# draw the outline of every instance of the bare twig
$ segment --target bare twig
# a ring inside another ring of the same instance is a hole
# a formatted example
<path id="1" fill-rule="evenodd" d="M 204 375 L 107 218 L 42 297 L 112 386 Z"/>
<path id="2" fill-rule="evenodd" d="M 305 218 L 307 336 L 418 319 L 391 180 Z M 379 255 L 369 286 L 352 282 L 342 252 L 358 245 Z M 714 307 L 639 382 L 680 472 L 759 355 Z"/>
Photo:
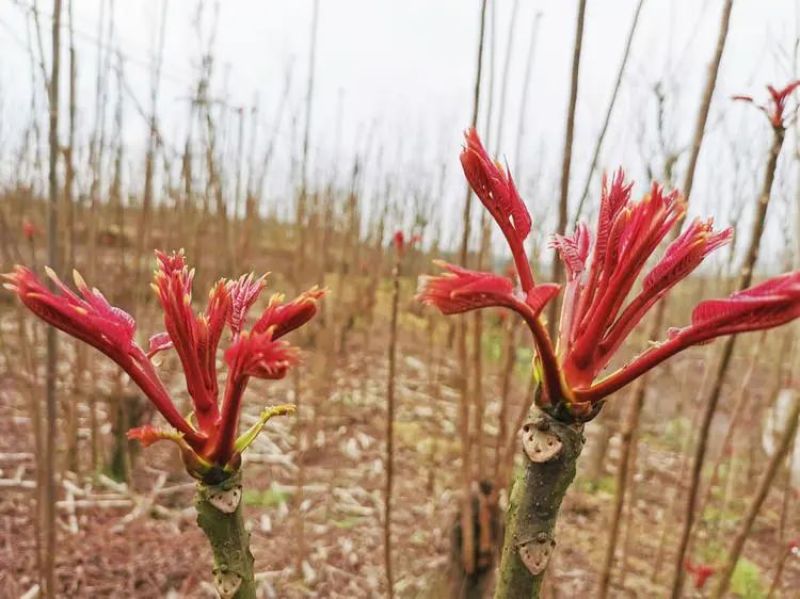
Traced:
<path id="1" fill-rule="evenodd" d="M 583 37 L 586 6 L 586 0 L 578 0 L 575 38 L 572 64 L 570 93 L 566 121 L 564 149 L 562 163 L 557 233 L 561 235 L 565 234 L 568 222 L 569 187 L 575 122 L 575 114 L 577 102 L 581 53 Z M 551 337 L 555 337 L 559 305 L 559 301 L 552 301 L 550 305 L 548 315 L 550 333 Z M 563 266 L 557 252 L 553 252 L 551 271 L 552 275 L 551 280 L 555 282 L 560 281 Z"/>
<path id="2" fill-rule="evenodd" d="M 48 326 L 46 336 L 46 419 L 47 423 L 45 468 L 46 472 L 45 510 L 46 534 L 44 568 L 45 566 L 45 595 L 50 599 L 56 597 L 55 564 L 56 540 L 55 517 L 56 490 L 55 473 L 55 456 L 57 437 L 57 408 L 56 387 L 58 352 L 56 329 Z M 49 191 L 47 229 L 48 263 L 55 272 L 59 272 L 60 256 L 58 245 L 58 167 L 59 145 L 58 135 L 59 105 L 61 10 L 62 6 L 61 0 L 54 0 L 52 27 L 52 64 L 48 88 L 49 114 Z"/>
<path id="3" fill-rule="evenodd" d="M 576 212 L 574 220 L 575 225 L 580 219 L 581 213 L 590 188 L 592 177 L 597 166 L 601 149 L 612 115 L 613 111 L 629 57 L 632 44 L 639 20 L 640 13 L 645 0 L 639 0 L 635 10 L 627 38 L 625 47 L 615 83 L 600 133 L 596 141 L 590 165 Z"/>
<path id="4" fill-rule="evenodd" d="M 392 274 L 391 318 L 390 323 L 388 353 L 387 408 L 386 435 L 386 448 L 385 463 L 386 473 L 384 499 L 384 563 L 387 586 L 387 593 L 390 598 L 394 597 L 394 589 L 392 569 L 391 540 L 391 524 L 392 502 L 393 472 L 395 391 L 397 331 L 400 288 L 401 262 L 403 249 L 400 244 L 396 244 L 395 251 L 395 262 Z"/>
<path id="5" fill-rule="evenodd" d="M 705 402 L 692 469 L 685 517 L 678 551 L 681 561 L 675 563 L 676 571 L 673 582 L 673 599 L 677 599 L 681 591 L 683 576 L 682 564 L 689 541 L 695 517 L 696 505 L 711 424 L 717 408 L 737 337 L 733 335 L 725 339 L 709 396 Z M 782 125 L 773 128 L 773 138 L 768 157 L 761 189 L 757 201 L 756 211 L 749 245 L 736 289 L 740 291 L 750 286 L 758 257 L 761 240 L 764 230 L 778 160 L 785 136 L 785 129 Z"/>
<path id="6" fill-rule="evenodd" d="M 464 571 L 469 575 L 475 570 L 473 515 L 471 495 L 472 479 L 469 414 L 469 384 L 466 370 L 468 358 L 467 341 L 467 320 L 463 316 L 459 321 L 457 337 L 458 357 L 461 368 L 459 382 L 461 394 L 459 416 L 459 428 L 462 447 L 462 503 L 461 507 L 462 553 Z M 482 0 L 481 7 L 476 72 L 473 100 L 473 108 L 471 124 L 475 128 L 478 119 L 480 96 L 487 0 Z M 467 184 L 463 218 L 463 231 L 460 250 L 460 262 L 466 266 L 469 244 L 472 195 L 472 189 Z"/>

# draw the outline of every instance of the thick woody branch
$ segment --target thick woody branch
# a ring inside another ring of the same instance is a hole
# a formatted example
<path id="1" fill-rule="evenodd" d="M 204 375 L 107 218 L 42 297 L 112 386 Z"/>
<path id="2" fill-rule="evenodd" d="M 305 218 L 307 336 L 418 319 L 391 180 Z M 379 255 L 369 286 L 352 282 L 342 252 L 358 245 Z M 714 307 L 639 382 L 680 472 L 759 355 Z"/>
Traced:
<path id="1" fill-rule="evenodd" d="M 198 482 L 195 503 L 198 524 L 210 542 L 214 560 L 214 585 L 222 599 L 256 599 L 256 585 L 254 577 L 253 557 L 249 547 L 250 536 L 244 526 L 241 501 L 242 493 L 241 474 L 237 473 L 222 483 L 215 485 L 208 485 Z"/>
<path id="2" fill-rule="evenodd" d="M 575 476 L 577 459 L 581 452 L 584 441 L 581 425 L 563 423 L 533 406 L 522 432 L 526 464 L 515 482 L 511 493 L 502 558 L 494 599 L 529 599 L 538 597 L 548 563 L 556 544 L 554 531 L 559 509 L 567 490 Z"/>

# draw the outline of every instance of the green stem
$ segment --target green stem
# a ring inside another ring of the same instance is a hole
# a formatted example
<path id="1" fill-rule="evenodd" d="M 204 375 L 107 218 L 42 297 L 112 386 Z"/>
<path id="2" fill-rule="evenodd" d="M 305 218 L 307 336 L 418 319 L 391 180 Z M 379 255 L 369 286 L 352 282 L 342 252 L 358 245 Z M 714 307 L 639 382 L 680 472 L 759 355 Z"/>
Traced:
<path id="1" fill-rule="evenodd" d="M 214 584 L 222 599 L 256 599 L 256 586 L 254 576 L 254 561 L 249 546 L 250 536 L 244 525 L 241 501 L 242 494 L 241 475 L 238 471 L 235 475 L 216 485 L 198 483 L 195 504 L 197 512 L 197 522 L 210 542 L 214 560 Z"/>
<path id="2" fill-rule="evenodd" d="M 555 546 L 554 530 L 561 503 L 575 476 L 577 459 L 583 446 L 582 426 L 566 424 L 544 413 L 534 405 L 523 428 L 523 447 L 526 457 L 526 465 L 517 476 L 511 493 L 506 522 L 506 529 L 495 599 L 538 599 L 549 559 Z"/>

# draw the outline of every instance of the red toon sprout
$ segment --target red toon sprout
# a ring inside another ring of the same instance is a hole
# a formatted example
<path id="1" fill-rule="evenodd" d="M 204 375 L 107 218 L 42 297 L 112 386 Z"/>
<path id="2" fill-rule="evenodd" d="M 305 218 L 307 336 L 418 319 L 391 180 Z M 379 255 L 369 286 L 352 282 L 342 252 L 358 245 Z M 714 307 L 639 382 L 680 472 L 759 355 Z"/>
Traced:
<path id="1" fill-rule="evenodd" d="M 180 446 L 189 474 L 210 483 L 215 483 L 225 479 L 239 468 L 241 454 L 272 416 L 292 412 L 294 406 L 286 405 L 267 408 L 253 427 L 237 437 L 242 397 L 250 378 L 279 379 L 298 362 L 298 350 L 278 338 L 308 322 L 317 312 L 316 304 L 326 292 L 313 287 L 292 302 L 283 304 L 276 295 L 249 331 L 244 329 L 247 314 L 265 286 L 265 276 L 256 279 L 251 273 L 233 281 L 220 280 L 212 286 L 205 311 L 198 314 L 192 309 L 192 286 L 194 271 L 190 270 L 182 252 L 168 254 L 156 252 L 157 264 L 152 285 L 163 308 L 165 332 L 151 336 L 147 353 L 135 341 L 136 324 L 130 315 L 109 303 L 97 289 L 90 289 L 77 272 L 73 275 L 78 294 L 61 282 L 51 270 L 46 271 L 59 292 L 52 292 L 28 269 L 18 266 L 6 278 L 5 287 L 14 292 L 28 309 L 47 323 L 95 347 L 122 367 L 174 429 L 164 430 L 148 425 L 129 431 L 128 436 L 147 446 L 159 440 L 171 440 Z M 156 353 L 174 348 L 181 363 L 193 408 L 193 419 L 187 419 L 180 413 L 157 373 L 151 359 Z M 220 405 L 217 369 L 217 350 L 226 325 L 231 334 L 231 341 L 224 355 L 228 370 L 223 398 Z"/>
<path id="2" fill-rule="evenodd" d="M 767 89 L 770 97 L 767 105 L 756 104 L 753 96 L 741 95 L 733 96 L 733 99 L 746 102 L 753 104 L 766 115 L 772 126 L 776 129 L 785 129 L 786 125 L 784 113 L 786 108 L 786 103 L 789 97 L 800 85 L 800 80 L 792 82 L 780 89 L 778 89 L 768 84 Z"/>
<path id="3" fill-rule="evenodd" d="M 796 538 L 797 539 L 792 539 L 787 545 L 787 551 L 791 554 L 796 556 L 800 556 L 800 537 Z"/>
<path id="4" fill-rule="evenodd" d="M 416 244 L 421 241 L 421 236 L 417 234 L 412 235 L 410 239 L 406 239 L 406 237 L 402 230 L 395 231 L 393 238 L 393 243 L 398 256 L 402 256 Z"/>
<path id="5" fill-rule="evenodd" d="M 25 219 L 22 224 L 22 232 L 25 239 L 31 242 L 35 237 L 39 235 L 39 230 L 37 226 L 31 220 Z"/>
<path id="6" fill-rule="evenodd" d="M 673 286 L 693 272 L 709 254 L 731 240 L 732 229 L 714 230 L 712 219 L 693 219 L 667 248 L 661 258 L 646 272 L 646 265 L 664 239 L 684 216 L 686 204 L 677 191 L 667 193 L 655 183 L 640 201 L 631 200 L 632 184 L 626 182 L 621 169 L 609 180 L 604 177 L 597 222 L 593 231 L 581 222 L 572 236 L 555 236 L 551 243 L 565 264 L 566 282 L 557 339 L 554 343 L 541 320 L 542 308 L 559 293 L 558 284 L 536 284 L 523 244 L 532 222 L 508 172 L 489 158 L 474 130 L 469 130 L 461 159 L 468 182 L 503 232 L 510 248 L 521 289 L 517 290 L 511 278 L 440 263 L 446 273 L 421 278 L 418 299 L 449 315 L 487 307 L 508 308 L 519 314 L 530 327 L 537 352 L 535 367 L 544 385 L 537 401 L 541 408 L 564 420 L 588 420 L 596 414 L 603 399 L 678 352 L 724 335 L 775 327 L 800 317 L 800 271 L 778 276 L 727 298 L 702 302 L 694 309 L 690 326 L 670 331 L 667 340 L 651 347 L 625 366 L 609 374 L 601 376 L 619 348 L 652 307 L 668 293 Z"/>
<path id="7" fill-rule="evenodd" d="M 695 564 L 688 559 L 686 559 L 684 565 L 686 570 L 693 578 L 695 589 L 703 589 L 708 579 L 716 573 L 716 568 L 710 565 L 701 563 Z"/>

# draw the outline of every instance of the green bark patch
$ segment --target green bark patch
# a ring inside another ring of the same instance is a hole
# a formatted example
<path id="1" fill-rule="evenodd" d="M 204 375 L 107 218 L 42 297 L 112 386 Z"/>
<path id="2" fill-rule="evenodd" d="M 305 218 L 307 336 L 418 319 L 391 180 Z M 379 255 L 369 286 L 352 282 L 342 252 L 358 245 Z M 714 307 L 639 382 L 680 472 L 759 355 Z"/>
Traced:
<path id="1" fill-rule="evenodd" d="M 560 505 L 576 474 L 576 462 L 584 443 L 581 425 L 561 422 L 533 407 L 523 430 L 524 447 L 526 451 L 526 465 L 518 473 L 511 492 L 506 524 L 506 533 L 495 595 L 495 599 L 529 599 L 538 597 L 548 562 L 556 546 L 554 530 Z"/>
<path id="2" fill-rule="evenodd" d="M 215 587 L 223 599 L 256 599 L 256 586 L 254 578 L 254 560 L 249 547 L 250 535 L 245 529 L 242 511 L 242 489 L 240 472 L 231 477 L 218 485 L 208 485 L 198 482 L 195 503 L 198 524 L 205 534 L 211 546 L 214 560 L 213 574 Z"/>

